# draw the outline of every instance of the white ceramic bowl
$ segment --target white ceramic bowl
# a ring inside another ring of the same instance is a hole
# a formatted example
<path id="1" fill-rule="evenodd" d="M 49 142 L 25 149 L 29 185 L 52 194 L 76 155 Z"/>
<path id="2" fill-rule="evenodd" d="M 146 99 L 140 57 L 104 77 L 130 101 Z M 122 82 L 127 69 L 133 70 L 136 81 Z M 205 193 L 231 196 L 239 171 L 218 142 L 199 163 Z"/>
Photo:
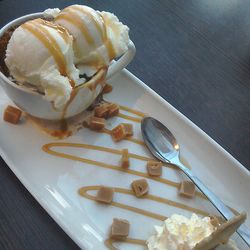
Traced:
<path id="1" fill-rule="evenodd" d="M 0 84 L 3 88 L 11 100 L 21 109 L 31 115 L 39 118 L 53 120 L 57 120 L 61 119 L 63 114 L 63 110 L 55 110 L 51 102 L 47 101 L 44 97 L 44 95 L 38 93 L 26 87 L 18 85 L 5 76 L 1 71 L 0 73 Z M 103 78 L 103 81 L 108 79 L 116 73 L 126 67 L 134 57 L 136 49 L 132 41 L 130 41 L 127 52 L 120 57 L 118 61 L 114 61 L 107 70 L 102 69 L 88 82 L 80 86 L 76 96 L 70 104 L 65 114 L 64 113 L 64 118 L 68 118 L 78 114 L 85 110 L 95 99 L 102 89 L 102 85 L 98 84 L 96 89 L 91 90 L 88 86 L 94 82 L 99 81 Z M 17 26 L 29 20 L 41 17 L 43 17 L 43 13 L 35 13 L 33 14 L 26 15 L 12 21 L 3 27 L 0 31 L 0 39 L 6 31 L 13 27 Z"/>

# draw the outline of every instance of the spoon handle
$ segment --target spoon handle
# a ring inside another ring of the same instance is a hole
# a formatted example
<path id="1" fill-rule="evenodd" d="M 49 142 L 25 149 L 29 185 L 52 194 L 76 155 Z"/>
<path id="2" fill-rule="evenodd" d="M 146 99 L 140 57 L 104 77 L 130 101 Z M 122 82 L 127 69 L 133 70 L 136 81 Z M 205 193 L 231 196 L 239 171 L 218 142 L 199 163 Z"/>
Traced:
<path id="1" fill-rule="evenodd" d="M 176 165 L 190 178 L 197 187 L 211 202 L 215 207 L 220 212 L 222 216 L 228 220 L 234 217 L 235 215 L 218 197 L 203 184 L 201 180 L 197 177 L 185 166 L 177 159 L 176 158 L 170 162 Z M 242 224 L 237 231 L 237 232 L 241 237 L 247 244 L 249 247 L 250 245 L 250 229 L 244 224 Z"/>

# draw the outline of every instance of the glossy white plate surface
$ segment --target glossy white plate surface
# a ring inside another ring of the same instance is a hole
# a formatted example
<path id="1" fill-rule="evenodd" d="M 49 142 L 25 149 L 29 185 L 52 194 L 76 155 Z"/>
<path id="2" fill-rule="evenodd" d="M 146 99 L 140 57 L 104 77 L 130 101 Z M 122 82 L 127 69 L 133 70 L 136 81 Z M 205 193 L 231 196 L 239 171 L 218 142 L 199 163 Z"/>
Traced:
<path id="1" fill-rule="evenodd" d="M 101 205 L 78 195 L 78 189 L 83 186 L 94 185 L 106 185 L 115 187 L 130 188 L 130 183 L 139 177 L 121 172 L 110 170 L 79 162 L 56 157 L 46 153 L 40 148 L 45 144 L 55 141 L 60 142 L 48 136 L 36 128 L 29 122 L 23 122 L 19 125 L 13 125 L 5 122 L 0 118 L 0 154 L 12 170 L 29 191 L 71 238 L 83 249 L 106 249 L 103 242 L 108 236 L 109 228 L 113 217 L 128 219 L 131 223 L 130 237 L 135 238 L 146 239 L 154 232 L 153 225 L 161 225 L 160 221 L 110 206 Z M 173 133 L 177 138 L 181 148 L 181 156 L 191 166 L 193 170 L 225 203 L 239 211 L 250 211 L 250 201 L 249 197 L 250 183 L 250 173 L 237 161 L 202 131 L 164 100 L 128 71 L 124 70 L 109 81 L 114 87 L 113 93 L 106 95 L 106 99 L 144 112 L 162 121 Z M 128 141 L 123 141 L 119 143 L 114 143 L 109 135 L 92 132 L 86 129 L 82 129 L 73 136 L 61 141 L 76 143 L 83 143 L 119 149 L 128 148 L 131 153 L 150 156 L 148 152 L 144 147 Z M 148 180 L 150 187 L 150 193 L 170 199 L 214 213 L 214 210 L 207 201 L 197 198 L 190 200 L 178 197 L 176 188 L 159 183 L 153 180 Z M 169 216 L 174 213 L 179 213 L 190 216 L 190 212 L 146 200 L 124 195 L 115 194 L 114 200 Z M 57 149 L 80 156 L 113 164 L 119 164 L 119 156 L 82 149 L 72 149 Z M 178 182 L 183 179 L 182 175 L 176 170 L 164 168 L 163 176 Z M 0 117 L 2 117 L 4 109 L 11 102 L 0 87 Z M 145 162 L 137 160 L 131 160 L 131 168 L 146 172 Z M 143 249 L 142 247 L 128 244 L 115 244 L 120 249 Z M 108 121 L 108 128 L 112 128 L 124 119 L 115 117 Z M 135 131 L 135 137 L 141 139 L 139 123 L 134 123 Z M 234 237 L 239 245 L 240 249 L 247 249 L 236 234 Z M 246 224 L 250 226 L 249 217 Z"/>

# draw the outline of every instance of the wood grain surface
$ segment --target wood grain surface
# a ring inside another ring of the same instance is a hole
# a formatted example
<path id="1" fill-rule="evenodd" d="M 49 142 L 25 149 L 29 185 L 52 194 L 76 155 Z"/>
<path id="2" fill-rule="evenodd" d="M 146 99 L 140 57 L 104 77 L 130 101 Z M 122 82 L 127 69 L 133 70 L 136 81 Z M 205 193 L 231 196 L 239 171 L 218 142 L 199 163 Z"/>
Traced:
<path id="1" fill-rule="evenodd" d="M 15 18 L 25 14 L 41 11 L 49 7 L 57 7 L 61 8 L 74 3 L 86 4 L 96 9 L 113 12 L 125 23 L 130 27 L 130 35 L 137 48 L 137 53 L 135 59 L 127 68 L 202 129 L 244 165 L 250 170 L 250 27 L 250 0 L 135 0 L 117 1 L 113 0 L 95 1 L 45 0 L 41 1 L 33 0 L 0 0 L 0 27 Z M 22 185 L 0 157 L 0 249 L 79 249 L 76 245 L 47 214 Z"/>

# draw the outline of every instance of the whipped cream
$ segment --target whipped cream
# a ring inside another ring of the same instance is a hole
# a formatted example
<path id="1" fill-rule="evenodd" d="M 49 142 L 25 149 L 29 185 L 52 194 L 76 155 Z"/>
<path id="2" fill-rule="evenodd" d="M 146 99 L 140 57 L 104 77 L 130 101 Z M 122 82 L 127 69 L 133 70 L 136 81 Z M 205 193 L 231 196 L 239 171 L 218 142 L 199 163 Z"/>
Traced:
<path id="1" fill-rule="evenodd" d="M 152 236 L 148 239 L 147 244 L 149 250 L 190 250 L 194 248 L 196 244 L 202 240 L 210 235 L 216 228 L 210 223 L 210 218 L 208 217 L 201 218 L 194 214 L 192 215 L 190 219 L 181 215 L 175 214 L 166 220 L 165 219 L 163 226 L 155 226 L 156 234 Z M 219 250 L 236 250 L 238 249 L 234 242 L 230 240 L 228 244 L 221 245 L 215 249 Z"/>

